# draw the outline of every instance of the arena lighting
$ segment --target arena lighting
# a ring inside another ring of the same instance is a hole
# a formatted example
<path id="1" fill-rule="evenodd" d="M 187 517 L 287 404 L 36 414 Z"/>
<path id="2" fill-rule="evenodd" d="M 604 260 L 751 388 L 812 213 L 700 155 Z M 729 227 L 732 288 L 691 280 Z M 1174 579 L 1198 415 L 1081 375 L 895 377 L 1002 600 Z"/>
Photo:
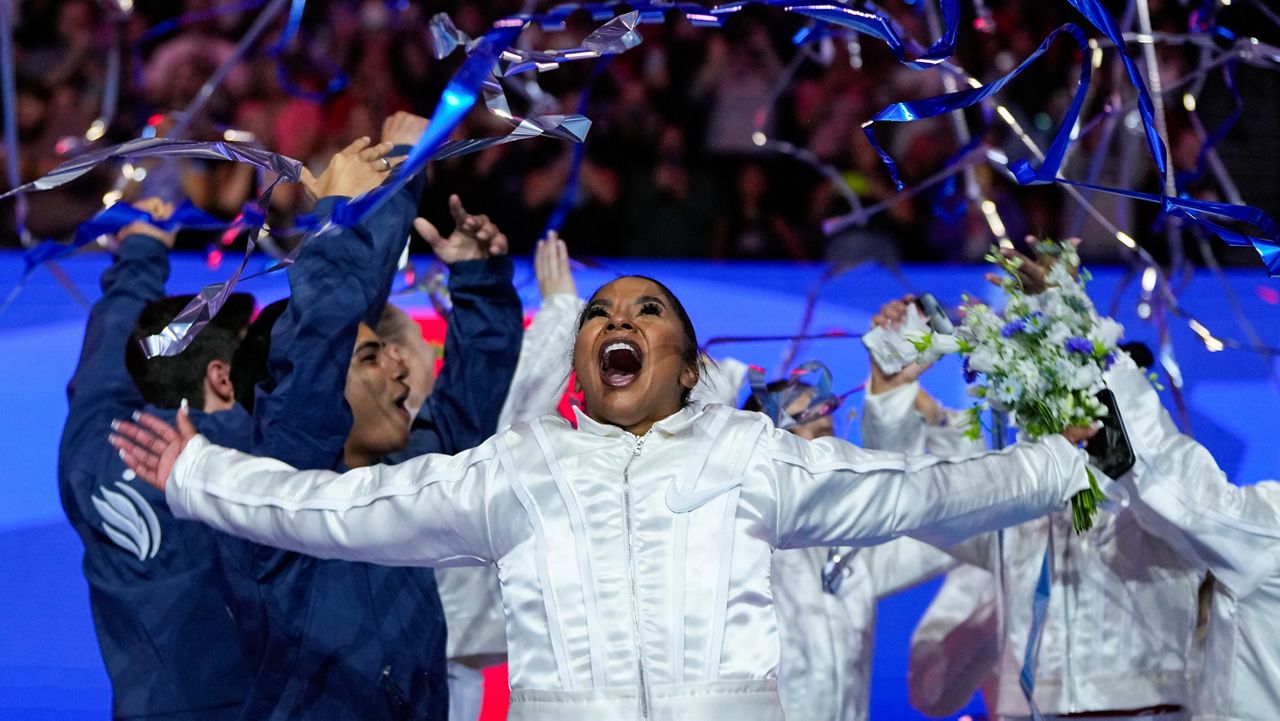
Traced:
<path id="1" fill-rule="evenodd" d="M 94 142 L 100 139 L 105 135 L 106 129 L 106 124 L 100 119 L 95 119 L 85 133 L 85 139 L 90 142 Z"/>
<path id="2" fill-rule="evenodd" d="M 981 203 L 981 209 L 994 236 L 1000 241 L 1001 247 L 1012 247 L 1011 242 L 1007 236 L 1006 228 L 1001 219 L 998 213 L 996 205 L 991 199 L 984 199 Z"/>
<path id="3" fill-rule="evenodd" d="M 1219 352 L 1224 350 L 1225 346 L 1223 342 L 1212 334 L 1209 329 L 1195 319 L 1188 319 L 1189 328 L 1200 337 L 1208 351 L 1213 352 Z"/>
<path id="4" fill-rule="evenodd" d="M 1158 270 L 1153 266 L 1148 266 L 1144 271 L 1142 277 L 1142 289 L 1148 293 L 1154 290 L 1158 276 Z"/>

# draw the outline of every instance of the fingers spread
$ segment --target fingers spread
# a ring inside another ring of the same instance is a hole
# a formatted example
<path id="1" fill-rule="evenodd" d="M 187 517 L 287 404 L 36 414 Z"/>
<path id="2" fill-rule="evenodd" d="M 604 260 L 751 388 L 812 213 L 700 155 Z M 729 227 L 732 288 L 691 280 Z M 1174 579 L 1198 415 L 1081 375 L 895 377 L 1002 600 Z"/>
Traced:
<path id="1" fill-rule="evenodd" d="M 175 429 L 170 425 L 161 420 L 155 416 L 147 413 L 143 413 L 138 415 L 137 419 L 138 423 L 164 442 L 172 442 L 177 441 L 179 437 Z"/>

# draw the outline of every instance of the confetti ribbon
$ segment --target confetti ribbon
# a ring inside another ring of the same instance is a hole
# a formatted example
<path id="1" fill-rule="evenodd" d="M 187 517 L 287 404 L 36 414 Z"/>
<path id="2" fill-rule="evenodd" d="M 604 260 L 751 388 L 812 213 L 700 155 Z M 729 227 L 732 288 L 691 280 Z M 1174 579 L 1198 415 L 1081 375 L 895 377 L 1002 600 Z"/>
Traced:
<path id="1" fill-rule="evenodd" d="M 322 103 L 347 87 L 349 81 L 342 69 L 326 57 L 309 57 L 308 61 L 323 67 L 330 77 L 323 92 L 314 92 L 304 89 L 293 81 L 284 57 L 301 33 L 301 21 L 306 5 L 306 0 L 292 0 L 286 26 L 279 40 L 267 49 L 267 55 L 277 62 L 277 80 L 283 90 L 289 95 L 318 103 Z"/>
<path id="2" fill-rule="evenodd" d="M 113 235 L 133 222 L 146 222 L 168 232 L 175 232 L 182 229 L 201 230 L 224 230 L 233 224 L 213 216 L 199 209 L 188 200 L 179 205 L 168 219 L 158 222 L 149 214 L 127 203 L 117 202 L 101 211 L 78 227 L 71 243 L 62 243 L 54 241 L 44 241 L 26 252 L 23 257 L 27 272 L 44 263 L 64 257 L 104 236 Z"/>
<path id="3" fill-rule="evenodd" d="M 511 43 L 523 28 L 523 22 L 498 21 L 490 32 L 481 38 L 463 65 L 447 85 L 428 126 L 410 151 L 406 159 L 379 188 L 335 206 L 331 220 L 311 237 L 337 232 L 339 226 L 348 226 L 361 222 L 408 182 L 416 173 L 420 172 L 477 101 L 483 84 L 490 75 L 500 52 Z M 255 245 L 251 237 L 239 267 L 227 281 L 205 287 L 164 330 L 143 340 L 144 351 L 148 357 L 179 354 L 217 313 L 239 281 Z M 287 260 L 263 273 L 272 272 L 288 265 Z M 275 183 L 263 194 L 268 200 Z M 295 257 L 304 245 L 300 245 L 290 257 Z M 267 202 L 260 202 L 261 208 L 269 207 Z"/>
<path id="4" fill-rule="evenodd" d="M 580 180 L 581 167 L 585 156 L 585 142 L 579 142 L 574 146 L 569 174 L 560 198 L 552 212 L 540 237 L 545 238 L 552 232 L 559 233 L 576 201 L 577 190 Z M 608 58 L 595 65 L 584 87 L 580 92 L 576 115 L 584 118 L 592 89 L 596 81 L 608 66 Z"/>
<path id="5" fill-rule="evenodd" d="M 16 79 L 14 67 L 13 30 L 12 24 L 13 8 L 11 0 L 0 0 L 0 87 L 0 100 L 3 104 L 3 129 L 5 137 L 6 164 L 5 169 L 10 190 L 5 196 L 16 193 L 15 222 L 19 239 L 24 246 L 31 246 L 34 242 L 26 225 L 27 203 L 20 186 L 19 153 L 16 117 Z"/>
<path id="6" fill-rule="evenodd" d="M 1249 206 L 1207 202 L 1071 181 L 1058 176 L 1065 153 L 1072 140 L 1071 135 L 1088 89 L 1091 66 L 1087 59 L 1088 43 L 1078 25 L 1067 24 L 1053 31 L 1035 52 L 1010 73 L 988 85 L 916 101 L 895 103 L 882 110 L 864 126 L 864 132 L 882 158 L 899 188 L 903 187 L 892 160 L 876 140 L 871 124 L 881 121 L 906 122 L 940 115 L 980 103 L 998 91 L 1043 54 L 1058 34 L 1068 31 L 1087 56 L 1081 64 L 1080 81 L 1074 99 L 1038 169 L 1025 159 L 1010 164 L 1009 168 L 1020 184 L 1058 183 L 1159 204 L 1163 215 L 1185 218 L 1214 234 L 1229 245 L 1254 247 L 1271 276 L 1280 276 L 1280 234 L 1273 220 L 1262 211 Z M 1094 0 L 1068 0 L 1071 4 L 1115 45 L 1125 69 L 1138 94 L 1138 109 L 1149 149 L 1159 171 L 1162 189 L 1168 176 L 1168 163 L 1164 144 L 1156 130 L 1154 105 L 1138 69 L 1124 47 L 1124 39 L 1113 18 Z M 1221 221 L 1247 223 L 1258 230 L 1259 236 L 1228 229 L 1211 218 Z"/>

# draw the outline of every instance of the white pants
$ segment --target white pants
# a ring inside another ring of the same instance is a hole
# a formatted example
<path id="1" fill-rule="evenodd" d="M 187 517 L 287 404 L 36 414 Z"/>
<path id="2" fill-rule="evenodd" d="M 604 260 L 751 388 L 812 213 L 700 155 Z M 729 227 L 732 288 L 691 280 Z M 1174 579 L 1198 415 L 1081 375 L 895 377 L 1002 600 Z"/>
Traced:
<path id="1" fill-rule="evenodd" d="M 450 661 L 447 666 L 449 695 L 449 721 L 477 721 L 481 711 L 484 688 L 484 677 L 481 671 Z"/>

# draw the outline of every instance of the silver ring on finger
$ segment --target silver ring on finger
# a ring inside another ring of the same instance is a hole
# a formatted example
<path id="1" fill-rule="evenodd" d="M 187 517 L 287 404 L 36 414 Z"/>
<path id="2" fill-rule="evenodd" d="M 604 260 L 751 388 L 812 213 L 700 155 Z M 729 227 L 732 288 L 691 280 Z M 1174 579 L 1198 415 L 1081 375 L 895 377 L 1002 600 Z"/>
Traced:
<path id="1" fill-rule="evenodd" d="M 386 157 L 382 157 L 378 159 L 383 163 L 383 172 L 389 172 L 391 168 L 391 165 L 389 161 Z"/>

